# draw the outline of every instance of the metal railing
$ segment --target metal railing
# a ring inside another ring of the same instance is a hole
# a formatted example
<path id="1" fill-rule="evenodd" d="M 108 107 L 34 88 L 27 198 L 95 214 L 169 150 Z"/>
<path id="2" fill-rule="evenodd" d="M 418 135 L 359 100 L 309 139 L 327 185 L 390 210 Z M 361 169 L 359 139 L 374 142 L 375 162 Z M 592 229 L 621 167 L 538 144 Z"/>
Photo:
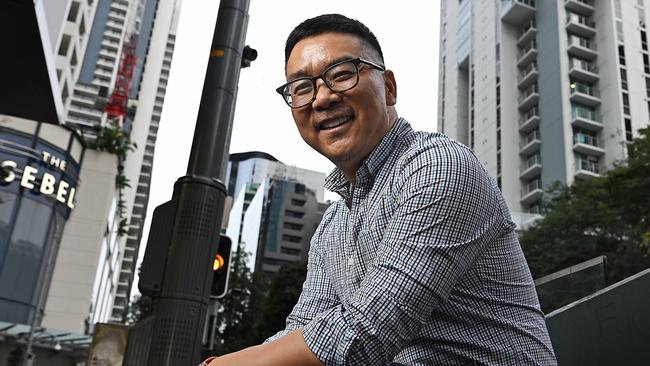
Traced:
<path id="1" fill-rule="evenodd" d="M 574 139 L 573 137 L 574 144 L 576 144 L 580 143 L 590 145 L 596 147 L 601 147 L 602 145 L 597 137 L 583 133 L 578 132 L 574 134 Z"/>
<path id="2" fill-rule="evenodd" d="M 524 186 L 522 188 L 520 192 L 521 193 L 521 197 L 523 197 L 527 195 L 533 191 L 538 189 L 541 190 L 543 189 L 541 179 L 534 179 Z"/>
<path id="3" fill-rule="evenodd" d="M 596 174 L 600 174 L 600 168 L 598 162 L 589 160 L 582 158 L 578 157 L 576 160 L 576 170 L 582 170 L 591 172 Z"/>
<path id="4" fill-rule="evenodd" d="M 533 40 L 521 49 L 520 50 L 518 56 L 518 60 L 522 58 L 524 56 L 530 51 L 532 50 L 536 50 L 536 42 L 537 41 Z"/>
<path id="5" fill-rule="evenodd" d="M 541 162 L 541 157 L 539 154 L 535 154 L 528 158 L 520 167 L 520 171 L 523 172 L 527 170 L 533 166 L 539 164 L 541 165 L 542 161 Z"/>
<path id="6" fill-rule="evenodd" d="M 599 114 L 592 110 L 580 107 L 573 107 L 572 110 L 572 119 L 581 118 L 582 118 L 601 123 L 601 118 Z"/>
<path id="7" fill-rule="evenodd" d="M 575 58 L 571 58 L 569 61 L 569 68 L 572 69 L 579 69 L 588 72 L 596 74 L 598 74 L 598 70 L 599 71 L 597 66 L 590 62 Z"/>
<path id="8" fill-rule="evenodd" d="M 519 123 L 521 125 L 522 125 L 532 118 L 535 117 L 539 117 L 539 111 L 538 107 L 533 107 L 524 114 L 523 117 L 520 118 Z"/>
<path id="9" fill-rule="evenodd" d="M 533 84 L 528 88 L 519 96 L 518 101 L 520 103 L 529 97 L 533 94 L 538 93 L 538 89 L 537 84 Z"/>
<path id="10" fill-rule="evenodd" d="M 589 49 L 593 51 L 597 51 L 597 47 L 596 44 L 589 41 L 589 40 L 582 37 L 577 36 L 573 35 L 570 35 L 568 39 L 568 44 L 569 46 L 574 45 Z"/>
<path id="11" fill-rule="evenodd" d="M 575 82 L 573 82 L 570 87 L 571 92 L 572 96 L 575 93 L 580 93 L 588 95 L 593 97 L 600 98 L 600 94 L 598 90 L 591 86 Z"/>
<path id="12" fill-rule="evenodd" d="M 540 141 L 540 134 L 538 130 L 536 129 L 526 135 L 523 140 L 520 141 L 520 149 L 532 142 L 536 140 Z"/>
<path id="13" fill-rule="evenodd" d="M 525 78 L 531 73 L 537 70 L 537 66 L 536 62 L 533 62 L 527 66 L 524 70 L 520 71 L 519 75 L 518 76 L 518 82 Z"/>
<path id="14" fill-rule="evenodd" d="M 595 28 L 595 23 L 591 18 L 573 13 L 569 13 L 568 15 L 567 13 L 566 23 L 575 22 L 582 25 L 587 26 L 585 27 Z"/>

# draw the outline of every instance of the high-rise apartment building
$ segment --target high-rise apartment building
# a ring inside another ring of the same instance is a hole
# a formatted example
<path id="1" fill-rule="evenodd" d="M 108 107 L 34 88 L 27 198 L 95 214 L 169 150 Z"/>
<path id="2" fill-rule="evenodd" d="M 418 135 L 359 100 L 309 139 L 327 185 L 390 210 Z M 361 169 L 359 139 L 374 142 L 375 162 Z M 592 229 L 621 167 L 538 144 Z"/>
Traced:
<path id="1" fill-rule="evenodd" d="M 245 251 L 251 254 L 248 264 L 253 271 L 277 272 L 283 264 L 306 261 L 311 238 L 321 219 L 327 204 L 323 203 L 325 174 L 305 169 L 285 165 L 269 154 L 258 152 L 230 154 L 226 179 L 228 183 L 228 195 L 233 197 L 233 204 L 229 216 L 226 233 L 236 244 L 241 243 Z"/>
<path id="2" fill-rule="evenodd" d="M 484 1 L 462 0 L 443 0 L 441 5 L 440 74 L 438 130 L 468 145 L 486 165 L 497 181 L 511 210 L 524 213 L 539 213 L 543 190 L 556 181 L 569 184 L 576 180 L 599 176 L 626 156 L 626 143 L 632 140 L 638 129 L 647 125 L 650 117 L 650 67 L 646 21 L 650 9 L 644 0 L 494 0 Z"/>

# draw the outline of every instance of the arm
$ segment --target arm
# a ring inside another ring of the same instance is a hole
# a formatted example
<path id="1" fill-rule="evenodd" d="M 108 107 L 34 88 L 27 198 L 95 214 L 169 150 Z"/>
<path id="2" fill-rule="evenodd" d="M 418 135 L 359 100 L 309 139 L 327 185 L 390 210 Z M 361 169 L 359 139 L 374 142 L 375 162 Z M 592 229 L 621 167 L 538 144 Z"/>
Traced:
<path id="1" fill-rule="evenodd" d="M 303 338 L 303 333 L 300 328 L 287 334 L 269 343 L 247 348 L 243 350 L 220 357 L 212 361 L 209 366 L 229 365 L 262 366 L 268 365 L 305 366 L 323 366 L 323 363 L 319 361 L 307 346 Z"/>

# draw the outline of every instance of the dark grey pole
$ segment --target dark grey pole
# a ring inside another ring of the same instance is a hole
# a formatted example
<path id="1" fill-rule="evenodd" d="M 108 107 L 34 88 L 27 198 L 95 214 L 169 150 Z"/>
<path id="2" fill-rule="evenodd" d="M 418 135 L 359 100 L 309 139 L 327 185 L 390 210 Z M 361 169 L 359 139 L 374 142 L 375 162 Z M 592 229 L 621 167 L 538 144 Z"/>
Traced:
<path id="1" fill-rule="evenodd" d="M 153 324 L 146 340 L 143 336 L 128 340 L 127 355 L 140 344 L 151 341 L 146 364 L 152 366 L 181 365 L 197 365 L 201 360 L 201 350 L 213 274 L 211 267 L 212 261 L 218 249 L 226 190 L 222 181 L 225 174 L 224 162 L 227 158 L 229 142 L 248 20 L 249 0 L 221 0 L 216 23 L 188 167 L 187 174 L 176 181 L 171 201 L 159 206 L 154 214 L 144 259 L 139 287 L 143 293 L 154 297 Z M 140 358 L 138 364 L 144 364 Z"/>
<path id="2" fill-rule="evenodd" d="M 209 62 L 204 83 L 203 90 L 192 147 L 187 170 L 187 175 L 196 175 L 224 179 L 225 173 L 223 163 L 227 158 L 238 83 L 241 67 L 241 63 L 248 20 L 249 0 L 222 0 L 220 6 L 212 43 Z"/>

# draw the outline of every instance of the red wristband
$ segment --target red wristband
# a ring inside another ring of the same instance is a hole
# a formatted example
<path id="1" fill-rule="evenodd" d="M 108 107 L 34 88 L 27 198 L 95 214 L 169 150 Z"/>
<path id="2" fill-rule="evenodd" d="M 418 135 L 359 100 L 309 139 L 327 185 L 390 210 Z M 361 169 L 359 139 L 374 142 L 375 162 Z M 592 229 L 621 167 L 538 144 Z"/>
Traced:
<path id="1" fill-rule="evenodd" d="M 205 360 L 199 365 L 197 366 L 206 366 L 212 361 L 218 357 L 214 356 L 211 356 L 213 357 L 210 357 Z"/>

